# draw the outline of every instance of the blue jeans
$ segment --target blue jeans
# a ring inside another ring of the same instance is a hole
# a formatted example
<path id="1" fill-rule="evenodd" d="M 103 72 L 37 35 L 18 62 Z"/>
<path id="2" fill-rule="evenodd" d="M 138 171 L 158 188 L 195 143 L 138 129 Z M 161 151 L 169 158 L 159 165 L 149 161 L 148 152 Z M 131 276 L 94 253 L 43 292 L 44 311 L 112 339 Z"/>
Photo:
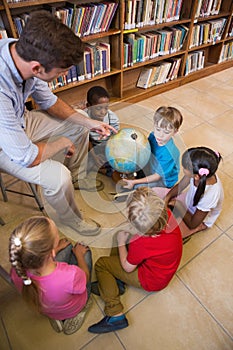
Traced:
<path id="1" fill-rule="evenodd" d="M 72 253 L 72 248 L 73 248 L 72 244 L 69 244 L 67 247 L 57 253 L 55 260 L 61 262 L 65 262 L 69 264 L 70 265 L 74 265 L 78 266 L 78 263 L 76 258 L 73 252 Z M 88 250 L 85 255 L 84 257 L 86 264 L 87 264 L 90 275 L 90 278 L 88 282 L 87 280 L 87 283 L 86 288 L 87 286 L 88 299 L 89 299 L 91 292 L 91 283 L 92 263 L 92 255 L 90 250 Z"/>

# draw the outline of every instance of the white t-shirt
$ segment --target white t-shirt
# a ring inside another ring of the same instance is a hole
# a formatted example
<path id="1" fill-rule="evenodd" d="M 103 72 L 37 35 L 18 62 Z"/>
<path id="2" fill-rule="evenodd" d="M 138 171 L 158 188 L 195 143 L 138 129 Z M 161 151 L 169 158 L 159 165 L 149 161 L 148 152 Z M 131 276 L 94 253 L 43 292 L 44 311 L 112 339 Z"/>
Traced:
<path id="1" fill-rule="evenodd" d="M 208 213 L 203 222 L 207 227 L 211 227 L 214 223 L 218 217 L 222 209 L 222 205 L 224 197 L 223 187 L 220 180 L 216 174 L 217 183 L 210 185 L 206 185 L 205 191 L 203 195 L 196 206 L 193 206 L 193 199 L 197 188 L 194 184 L 194 180 L 192 177 L 190 180 L 190 185 L 186 195 L 186 205 L 189 211 L 193 214 L 195 213 L 196 209 L 203 211 Z"/>

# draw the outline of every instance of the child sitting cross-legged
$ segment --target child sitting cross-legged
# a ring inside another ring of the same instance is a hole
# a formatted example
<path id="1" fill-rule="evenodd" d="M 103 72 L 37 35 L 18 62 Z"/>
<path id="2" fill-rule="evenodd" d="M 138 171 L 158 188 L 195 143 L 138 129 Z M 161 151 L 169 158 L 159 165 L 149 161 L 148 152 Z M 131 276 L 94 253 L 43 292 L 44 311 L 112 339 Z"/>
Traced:
<path id="1" fill-rule="evenodd" d="M 185 243 L 195 233 L 210 228 L 214 224 L 221 212 L 224 196 L 223 188 L 220 180 L 216 173 L 220 162 L 222 158 L 220 154 L 207 147 L 202 146 L 187 149 L 182 156 L 182 163 L 184 175 L 180 182 L 171 189 L 168 192 L 165 197 L 165 201 L 169 207 L 174 207 L 173 211 L 177 218 L 179 217 L 179 223 Z M 160 197 L 163 192 L 164 194 L 164 189 L 155 188 L 154 190 Z"/>
<path id="2" fill-rule="evenodd" d="M 155 111 L 154 118 L 154 131 L 150 133 L 148 138 L 151 148 L 151 155 L 149 163 L 143 171 L 146 175 L 141 176 L 140 172 L 136 179 L 131 180 L 123 179 L 124 183 L 123 188 L 133 189 L 140 186 L 159 187 L 163 187 L 170 188 L 174 186 L 178 180 L 178 178 L 180 167 L 180 153 L 174 142 L 173 137 L 178 131 L 182 123 L 183 119 L 182 115 L 179 110 L 174 107 L 168 107 L 162 106 Z"/>
<path id="3" fill-rule="evenodd" d="M 77 331 L 82 325 L 89 307 L 90 303 L 89 297 L 90 293 L 90 276 L 92 268 L 92 259 L 90 249 L 82 244 L 78 243 L 73 247 L 71 243 L 65 238 L 59 240 L 58 230 L 54 222 L 49 218 L 42 216 L 36 216 L 26 220 L 17 227 L 12 233 L 10 237 L 9 250 L 10 261 L 12 266 L 11 273 L 12 280 L 26 301 L 31 306 L 42 314 L 48 317 L 52 327 L 57 332 L 63 332 L 68 335 Z"/>
<path id="4" fill-rule="evenodd" d="M 157 196 L 153 190 L 147 187 L 140 187 L 130 194 L 127 200 L 128 216 L 129 221 L 136 229 L 138 233 L 130 237 L 130 233 L 125 231 L 118 231 L 117 236 L 118 249 L 113 247 L 110 256 L 100 257 L 95 264 L 95 270 L 97 278 L 97 285 L 94 281 L 93 293 L 100 295 L 105 303 L 105 312 L 106 316 L 99 322 L 89 327 L 88 331 L 94 333 L 105 333 L 122 329 L 128 326 L 128 321 L 123 312 L 123 306 L 120 299 L 120 295 L 124 292 L 122 284 L 126 284 L 143 289 L 147 291 L 159 291 L 163 289 L 168 285 L 178 268 L 182 253 L 182 243 L 181 232 L 173 215 L 169 209 L 166 209 L 164 201 Z"/>
<path id="5" fill-rule="evenodd" d="M 94 86 L 88 90 L 87 95 L 87 107 L 85 111 L 90 118 L 96 120 L 104 122 L 112 126 L 118 131 L 120 127 L 119 118 L 114 112 L 109 109 L 109 102 L 110 98 L 109 94 L 106 89 L 101 86 Z M 105 151 L 106 143 L 110 136 L 101 139 L 98 133 L 92 130 L 89 134 L 89 151 L 91 155 L 94 160 L 95 164 L 98 168 L 98 171 L 104 175 L 111 176 L 113 172 L 113 169 L 107 161 L 105 155 Z"/>

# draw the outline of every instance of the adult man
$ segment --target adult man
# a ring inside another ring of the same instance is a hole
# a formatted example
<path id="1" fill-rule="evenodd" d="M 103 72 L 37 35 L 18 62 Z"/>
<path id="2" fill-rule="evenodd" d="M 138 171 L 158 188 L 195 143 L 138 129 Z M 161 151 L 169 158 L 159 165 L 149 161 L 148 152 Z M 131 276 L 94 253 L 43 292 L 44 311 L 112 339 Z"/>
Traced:
<path id="1" fill-rule="evenodd" d="M 65 25 L 47 11 L 38 11 L 32 13 L 24 28 L 19 40 L 13 39 L 0 40 L 0 131 L 1 135 L 0 144 L 0 169 L 25 181 L 40 185 L 45 199 L 55 211 L 60 220 L 65 224 L 70 226 L 83 235 L 96 235 L 100 230 L 100 226 L 92 220 L 88 222 L 83 220 L 82 216 L 75 202 L 73 184 L 76 189 L 96 190 L 97 184 L 86 178 L 86 167 L 88 144 L 88 130 L 97 130 L 101 137 L 109 135 L 111 126 L 88 118 L 76 111 L 50 91 L 47 83 L 60 75 L 65 74 L 73 64 L 78 64 L 83 58 L 83 46 L 81 40 Z M 25 111 L 25 103 L 30 95 L 38 106 L 39 110 Z M 64 154 L 66 167 L 60 162 L 51 159 L 59 155 Z"/>

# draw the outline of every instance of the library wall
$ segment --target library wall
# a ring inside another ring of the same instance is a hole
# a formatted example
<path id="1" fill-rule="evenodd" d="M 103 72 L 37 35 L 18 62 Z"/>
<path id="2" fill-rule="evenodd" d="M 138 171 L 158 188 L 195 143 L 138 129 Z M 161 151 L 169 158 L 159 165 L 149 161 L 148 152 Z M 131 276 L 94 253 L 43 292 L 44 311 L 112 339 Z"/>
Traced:
<path id="1" fill-rule="evenodd" d="M 98 0 L 91 2 L 85 0 L 81 2 L 76 0 L 72 2 L 47 0 L 21 1 L 0 0 L 0 38 L 11 37 L 18 37 L 31 11 L 39 9 L 45 9 L 57 16 L 79 36 L 85 44 L 84 58 L 80 65 L 73 67 L 67 76 L 60 77 L 49 84 L 51 89 L 69 103 L 74 104 L 79 102 L 82 106 L 88 89 L 95 85 L 101 85 L 108 89 L 112 102 L 121 101 L 137 101 L 187 83 L 205 76 L 232 66 L 233 50 L 233 2 L 228 0 L 195 0 L 191 1 L 179 0 L 122 0 L 102 1 Z"/>

